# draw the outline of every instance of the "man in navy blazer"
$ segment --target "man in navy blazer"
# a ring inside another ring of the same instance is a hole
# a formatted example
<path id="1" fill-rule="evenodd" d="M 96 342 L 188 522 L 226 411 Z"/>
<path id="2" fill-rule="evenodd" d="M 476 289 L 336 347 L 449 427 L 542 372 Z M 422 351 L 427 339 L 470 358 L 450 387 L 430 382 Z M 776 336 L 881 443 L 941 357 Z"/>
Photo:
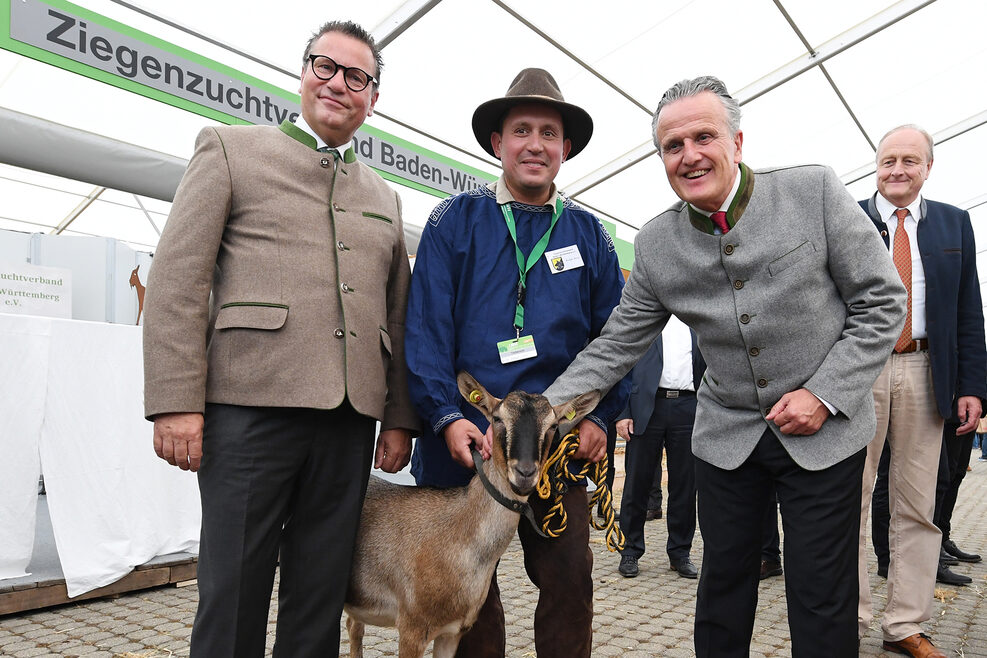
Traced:
<path id="1" fill-rule="evenodd" d="M 706 366 L 697 344 L 696 334 L 673 315 L 665 328 L 632 371 L 632 387 L 628 403 L 616 424 L 617 432 L 627 443 L 625 458 L 625 480 L 621 505 L 620 527 L 626 539 L 618 570 L 625 578 L 638 575 L 638 561 L 645 551 L 644 527 L 649 497 L 656 471 L 660 472 L 662 447 L 667 454 L 668 472 L 668 495 L 666 519 L 668 534 L 666 545 L 670 568 L 684 578 L 696 578 L 699 573 L 689 557 L 696 526 L 696 497 L 694 460 L 691 450 L 691 441 L 696 412 L 696 397 Z"/>
<path id="2" fill-rule="evenodd" d="M 967 212 L 953 206 L 925 199 L 919 194 L 933 164 L 933 140 L 927 132 L 911 124 L 892 129 L 879 143 L 877 158 L 877 194 L 861 203 L 892 253 L 909 296 L 905 328 L 873 389 L 877 426 L 876 436 L 869 446 L 863 480 L 859 561 L 860 602 L 858 612 L 859 636 L 865 636 L 872 618 L 870 583 L 866 568 L 865 524 L 878 465 L 885 441 L 891 444 L 890 491 L 890 532 L 891 558 L 888 573 L 888 597 L 882 622 L 885 649 L 916 656 L 944 656 L 922 632 L 920 624 L 930 618 L 942 535 L 932 521 L 944 418 L 950 418 L 955 399 L 960 434 L 976 429 L 987 395 L 987 353 L 973 229 Z"/>

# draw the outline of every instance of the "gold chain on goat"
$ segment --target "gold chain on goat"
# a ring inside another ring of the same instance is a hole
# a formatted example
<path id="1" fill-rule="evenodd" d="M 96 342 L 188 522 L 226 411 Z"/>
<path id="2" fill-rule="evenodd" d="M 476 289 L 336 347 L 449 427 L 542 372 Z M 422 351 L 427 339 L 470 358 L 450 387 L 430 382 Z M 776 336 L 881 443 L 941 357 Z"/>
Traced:
<path id="1" fill-rule="evenodd" d="M 607 454 L 599 463 L 593 464 L 586 461 L 580 471 L 574 474 L 568 468 L 570 459 L 579 447 L 578 430 L 573 430 L 563 438 L 559 445 L 543 466 L 537 487 L 538 496 L 544 500 L 552 499 L 552 504 L 541 524 L 543 532 L 550 537 L 558 537 L 567 528 L 567 516 L 561 499 L 568 489 L 570 483 L 576 484 L 588 476 L 596 485 L 596 489 L 589 500 L 590 523 L 593 528 L 606 531 L 606 545 L 611 552 L 623 550 L 625 539 L 616 521 L 612 505 L 612 495 L 606 483 L 606 475 L 608 468 L 608 458 Z M 596 506 L 600 506 L 603 523 L 596 522 L 593 511 Z"/>

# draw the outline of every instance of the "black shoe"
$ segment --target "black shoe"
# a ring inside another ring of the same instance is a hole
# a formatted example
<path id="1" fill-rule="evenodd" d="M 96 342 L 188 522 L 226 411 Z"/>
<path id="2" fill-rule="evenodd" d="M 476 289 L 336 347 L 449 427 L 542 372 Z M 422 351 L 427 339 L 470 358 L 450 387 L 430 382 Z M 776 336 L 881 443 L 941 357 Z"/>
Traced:
<path id="1" fill-rule="evenodd" d="M 761 560 L 760 572 L 759 579 L 763 580 L 770 577 L 782 575 L 783 571 L 781 563 L 773 560 Z"/>
<path id="2" fill-rule="evenodd" d="M 939 563 L 949 566 L 955 566 L 959 564 L 959 560 L 953 557 L 949 554 L 943 549 L 941 549 L 939 559 Z"/>
<path id="3" fill-rule="evenodd" d="M 688 557 L 677 561 L 670 561 L 670 570 L 676 571 L 682 577 L 692 579 L 698 578 L 698 570 Z"/>
<path id="4" fill-rule="evenodd" d="M 877 568 L 877 575 L 883 578 L 887 579 L 889 566 L 887 564 L 883 565 L 879 564 Z"/>
<path id="5" fill-rule="evenodd" d="M 658 519 L 662 519 L 662 511 L 660 507 L 656 509 L 649 509 L 646 511 L 645 520 L 650 521 Z"/>
<path id="6" fill-rule="evenodd" d="M 964 586 L 967 584 L 972 583 L 972 578 L 952 571 L 946 566 L 940 563 L 937 570 L 936 579 L 937 582 L 949 585 L 958 586 Z"/>
<path id="7" fill-rule="evenodd" d="M 631 578 L 636 577 L 639 573 L 638 558 L 629 555 L 625 555 L 621 557 L 618 569 L 619 573 L 626 578 Z"/>
<path id="8" fill-rule="evenodd" d="M 947 540 L 942 543 L 943 550 L 957 560 L 964 562 L 980 562 L 982 558 L 979 554 L 975 554 L 967 553 L 958 548 L 954 541 L 950 540 Z"/>

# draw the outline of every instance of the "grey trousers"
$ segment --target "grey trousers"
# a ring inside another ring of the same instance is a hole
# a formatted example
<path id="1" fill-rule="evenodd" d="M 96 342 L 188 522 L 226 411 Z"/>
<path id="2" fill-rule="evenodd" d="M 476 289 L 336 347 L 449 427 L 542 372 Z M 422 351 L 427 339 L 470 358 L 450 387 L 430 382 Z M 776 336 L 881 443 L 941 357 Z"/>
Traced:
<path id="1" fill-rule="evenodd" d="M 273 580 L 280 556 L 280 577 L 277 625 L 274 655 L 295 658 L 337 656 L 339 651 L 339 628 L 358 524 L 373 455 L 375 420 L 358 414 L 346 403 L 335 410 L 265 408 L 210 404 L 205 411 L 203 458 L 198 480 L 202 505 L 202 526 L 198 569 L 199 603 L 191 638 L 191 658 L 251 658 L 264 656 Z"/>

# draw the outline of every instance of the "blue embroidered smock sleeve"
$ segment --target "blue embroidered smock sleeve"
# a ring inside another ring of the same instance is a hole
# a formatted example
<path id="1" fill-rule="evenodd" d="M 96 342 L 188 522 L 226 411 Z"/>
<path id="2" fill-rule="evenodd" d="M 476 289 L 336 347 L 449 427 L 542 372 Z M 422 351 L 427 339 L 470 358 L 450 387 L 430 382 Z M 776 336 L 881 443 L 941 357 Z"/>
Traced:
<path id="1" fill-rule="evenodd" d="M 444 205 L 440 204 L 423 231 L 417 250 L 413 272 L 414 295 L 409 294 L 409 313 L 413 314 L 409 325 L 414 327 L 413 335 L 406 335 L 406 348 L 415 351 L 415 368 L 409 372 L 409 385 L 412 390 L 412 401 L 431 434 L 440 435 L 442 428 L 464 415 L 459 410 L 455 365 L 456 359 L 455 300 L 461 254 L 457 252 L 451 231 L 440 229 L 432 221 Z"/>

